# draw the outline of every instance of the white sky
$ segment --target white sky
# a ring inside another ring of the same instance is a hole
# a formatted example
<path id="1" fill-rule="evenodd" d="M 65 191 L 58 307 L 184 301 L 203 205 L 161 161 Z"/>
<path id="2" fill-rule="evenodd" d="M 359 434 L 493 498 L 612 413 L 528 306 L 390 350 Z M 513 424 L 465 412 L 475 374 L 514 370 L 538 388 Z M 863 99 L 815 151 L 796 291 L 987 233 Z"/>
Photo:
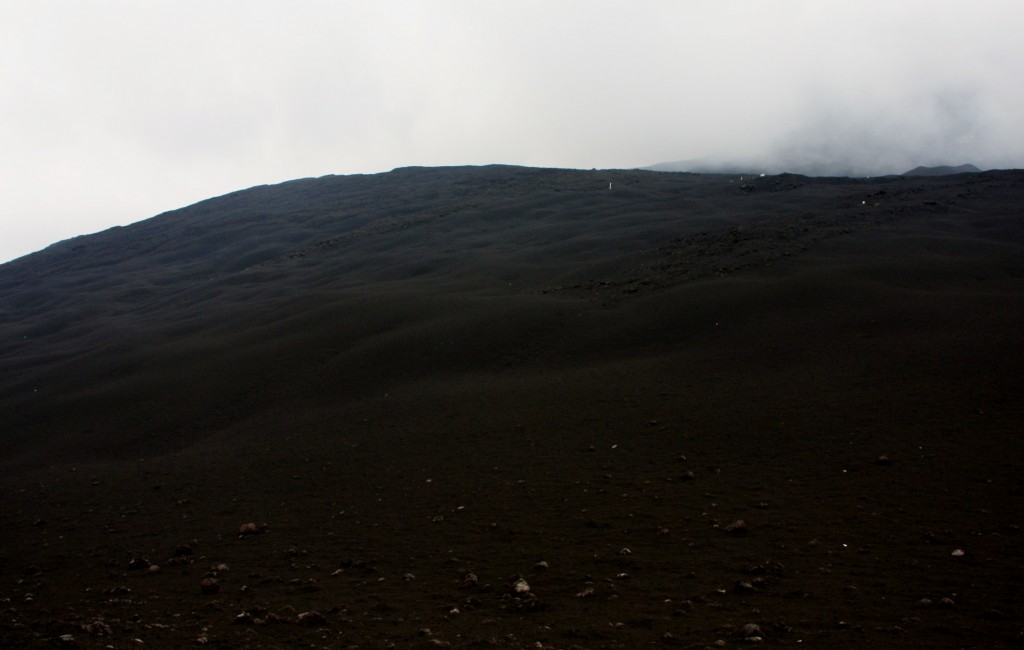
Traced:
<path id="1" fill-rule="evenodd" d="M 1019 0 L 406 0 L 0 0 L 0 262 L 69 237 L 122 225 L 236 189 L 308 176 L 379 172 L 401 166 L 503 163 L 563 167 L 631 167 L 706 156 L 756 162 L 768 170 L 898 173 L 917 165 L 972 162 L 983 168 L 1024 166 L 1024 3 Z"/>

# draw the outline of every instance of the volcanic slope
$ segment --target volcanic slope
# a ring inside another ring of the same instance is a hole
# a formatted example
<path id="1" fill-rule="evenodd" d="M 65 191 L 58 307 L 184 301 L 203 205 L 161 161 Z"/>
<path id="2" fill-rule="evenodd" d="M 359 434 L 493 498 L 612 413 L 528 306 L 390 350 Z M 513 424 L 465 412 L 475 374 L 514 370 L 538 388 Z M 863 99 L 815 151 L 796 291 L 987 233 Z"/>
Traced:
<path id="1" fill-rule="evenodd" d="M 9 647 L 81 646 L 216 647 L 468 647 L 627 648 L 667 644 L 699 647 L 760 637 L 765 644 L 828 647 L 1019 647 L 1021 633 L 1022 409 L 1018 393 L 1024 371 L 1024 172 L 1003 170 L 952 176 L 855 179 L 488 167 L 404 168 L 386 174 L 305 179 L 235 192 L 128 226 L 69 240 L 0 267 L 0 411 L 4 506 L 0 519 L 0 631 Z"/>

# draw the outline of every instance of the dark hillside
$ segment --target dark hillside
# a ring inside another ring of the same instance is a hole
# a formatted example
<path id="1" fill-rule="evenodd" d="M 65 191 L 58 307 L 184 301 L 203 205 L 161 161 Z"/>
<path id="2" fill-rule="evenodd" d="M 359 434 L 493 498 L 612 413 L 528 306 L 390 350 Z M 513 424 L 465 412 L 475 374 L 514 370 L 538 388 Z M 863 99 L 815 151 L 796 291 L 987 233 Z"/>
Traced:
<path id="1" fill-rule="evenodd" d="M 383 175 L 322 177 L 242 190 L 127 226 L 69 240 L 0 267 L 0 426 L 4 503 L 0 531 L 0 595 L 7 609 L 0 633 L 14 647 L 124 647 L 140 638 L 147 647 L 433 647 L 624 648 L 666 644 L 701 647 L 759 636 L 765 644 L 825 647 L 1020 647 L 1022 497 L 1024 341 L 1024 171 L 853 179 L 489 167 L 402 168 Z M 269 525 L 262 534 L 238 534 L 247 522 Z"/>

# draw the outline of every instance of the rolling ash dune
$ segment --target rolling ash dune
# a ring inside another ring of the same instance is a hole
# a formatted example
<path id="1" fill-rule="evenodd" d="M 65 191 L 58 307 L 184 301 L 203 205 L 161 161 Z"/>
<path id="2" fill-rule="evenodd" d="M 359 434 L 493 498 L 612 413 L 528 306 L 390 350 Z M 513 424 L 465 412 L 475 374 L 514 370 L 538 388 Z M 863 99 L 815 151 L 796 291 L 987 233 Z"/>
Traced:
<path id="1" fill-rule="evenodd" d="M 7 647 L 192 647 L 538 647 L 553 648 L 712 647 L 717 640 L 820 647 L 1018 647 L 1023 633 L 1021 549 L 1024 343 L 1024 171 L 853 179 L 491 167 L 405 168 L 378 175 L 321 177 L 238 191 L 121 228 L 69 240 L 0 266 L 0 418 L 4 505 L 0 518 L 0 633 Z"/>

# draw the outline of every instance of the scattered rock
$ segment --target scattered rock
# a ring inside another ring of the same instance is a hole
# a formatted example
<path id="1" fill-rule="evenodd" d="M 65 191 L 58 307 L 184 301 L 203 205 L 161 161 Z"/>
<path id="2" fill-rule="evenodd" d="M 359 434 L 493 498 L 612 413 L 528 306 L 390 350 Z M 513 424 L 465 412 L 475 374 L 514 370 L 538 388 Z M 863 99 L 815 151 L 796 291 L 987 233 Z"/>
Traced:
<path id="1" fill-rule="evenodd" d="M 238 625 L 254 625 L 256 621 L 255 617 L 251 613 L 247 611 L 243 611 L 234 617 L 231 624 Z"/>
<path id="2" fill-rule="evenodd" d="M 756 590 L 752 583 L 748 581 L 742 580 L 738 580 L 734 585 L 733 591 L 737 593 L 746 594 L 755 592 Z"/>
<path id="3" fill-rule="evenodd" d="M 82 631 L 93 636 L 109 636 L 113 634 L 112 630 L 108 624 L 101 620 L 98 619 L 93 622 L 81 625 Z"/>
<path id="4" fill-rule="evenodd" d="M 268 524 L 262 524 L 258 527 L 254 522 L 251 522 L 240 525 L 238 532 L 239 537 L 244 537 L 258 535 L 264 533 L 268 528 Z"/>
<path id="5" fill-rule="evenodd" d="M 542 560 L 533 565 L 533 569 L 542 571 L 549 569 L 549 563 Z"/>
<path id="6" fill-rule="evenodd" d="M 327 625 L 327 620 L 323 615 L 316 611 L 307 611 L 299 614 L 296 619 L 297 623 L 303 625 L 317 627 Z"/>
<path id="7" fill-rule="evenodd" d="M 593 597 L 595 593 L 593 587 L 589 586 L 574 595 L 578 598 L 586 598 Z"/>
<path id="8" fill-rule="evenodd" d="M 518 594 L 529 593 L 531 589 L 528 583 L 524 579 L 520 578 L 513 583 L 513 590 Z"/>
<path id="9" fill-rule="evenodd" d="M 950 554 L 954 557 L 962 557 L 965 555 L 965 551 L 962 549 L 956 549 Z"/>
<path id="10" fill-rule="evenodd" d="M 754 623 L 746 623 L 741 629 L 742 634 L 745 639 L 749 639 L 753 637 L 762 637 L 762 631 L 759 625 Z"/>
<path id="11" fill-rule="evenodd" d="M 724 532 L 728 534 L 736 535 L 745 534 L 749 531 L 746 524 L 743 519 L 732 522 L 723 528 Z"/>
<path id="12" fill-rule="evenodd" d="M 877 458 L 876 463 L 877 465 L 887 466 L 892 464 L 892 461 L 889 456 L 883 454 Z"/>
<path id="13" fill-rule="evenodd" d="M 479 577 L 474 573 L 470 572 L 465 575 L 463 579 L 463 583 L 465 587 L 473 587 L 477 586 L 479 582 Z"/>
<path id="14" fill-rule="evenodd" d="M 938 601 L 938 606 L 945 609 L 951 609 L 956 607 L 956 604 L 954 600 L 945 596 Z"/>
<path id="15" fill-rule="evenodd" d="M 203 579 L 200 583 L 200 589 L 202 594 L 215 594 L 220 592 L 221 588 L 219 582 L 214 578 L 209 577 Z"/>

